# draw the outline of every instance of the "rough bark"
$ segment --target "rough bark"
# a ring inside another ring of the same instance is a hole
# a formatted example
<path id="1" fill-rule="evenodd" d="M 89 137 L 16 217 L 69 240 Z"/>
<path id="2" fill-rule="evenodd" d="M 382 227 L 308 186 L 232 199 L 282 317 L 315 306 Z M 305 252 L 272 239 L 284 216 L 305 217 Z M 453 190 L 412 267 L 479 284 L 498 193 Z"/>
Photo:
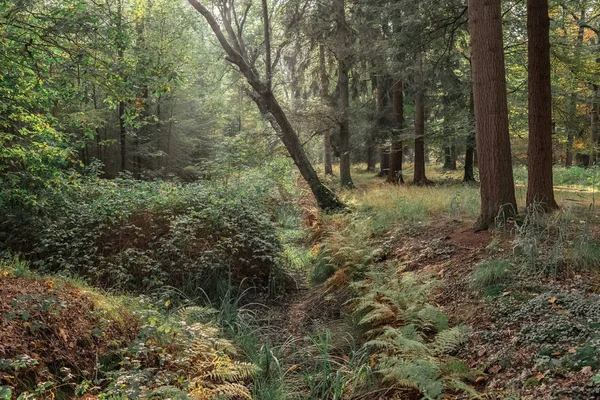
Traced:
<path id="1" fill-rule="evenodd" d="M 475 182 L 474 167 L 476 155 L 475 154 L 475 140 L 474 113 L 474 109 L 473 96 L 471 91 L 469 102 L 470 118 L 469 132 L 466 143 L 464 174 L 463 181 L 466 182 Z"/>
<path id="2" fill-rule="evenodd" d="M 403 104 L 403 86 L 402 81 L 396 81 L 392 88 L 392 93 L 393 115 L 395 123 L 395 131 L 393 134 L 391 147 L 389 157 L 389 161 L 388 182 L 394 184 L 404 183 L 402 174 L 403 146 L 402 140 L 399 138 L 404 127 L 405 122 Z"/>
<path id="3" fill-rule="evenodd" d="M 306 154 L 299 138 L 278 101 L 274 95 L 260 79 L 256 70 L 243 55 L 244 51 L 232 30 L 231 26 L 225 27 L 234 45 L 229 43 L 216 20 L 210 11 L 196 0 L 187 0 L 191 5 L 203 16 L 210 26 L 226 54 L 229 61 L 238 67 L 252 89 L 251 96 L 261 112 L 278 134 L 280 138 L 300 172 L 302 176 L 309 186 L 320 208 L 327 210 L 333 210 L 345 208 L 344 204 L 340 201 L 338 197 L 320 181 Z"/>
<path id="4" fill-rule="evenodd" d="M 528 54 L 529 59 L 528 74 L 529 135 L 528 148 L 528 184 L 526 200 L 527 208 L 539 203 L 547 211 L 558 208 L 554 198 L 552 174 L 552 108 L 549 30 L 548 0 L 528 0 L 527 7 Z"/>
<path id="5" fill-rule="evenodd" d="M 433 183 L 427 179 L 425 171 L 425 147 L 424 143 L 425 129 L 424 89 L 424 84 L 422 63 L 422 59 L 421 55 L 418 55 L 415 70 L 415 111 L 414 122 L 415 134 L 414 145 L 415 149 L 414 164 L 414 169 L 413 184 L 418 185 L 425 185 Z"/>
<path id="6" fill-rule="evenodd" d="M 351 167 L 349 138 L 350 134 L 349 125 L 349 70 L 347 40 L 347 30 L 345 16 L 345 0 L 333 0 L 333 12 L 336 23 L 336 55 L 338 63 L 339 114 L 340 116 L 339 144 L 340 156 L 340 183 L 343 188 L 353 188 L 354 185 L 352 181 L 350 167 Z"/>
<path id="7" fill-rule="evenodd" d="M 374 172 L 376 168 L 376 166 L 375 147 L 373 143 L 369 143 L 367 147 L 367 165 L 366 172 Z"/>
<path id="8" fill-rule="evenodd" d="M 377 177 L 387 177 L 388 175 L 390 158 L 389 157 L 389 148 L 386 146 L 381 145 L 379 149 L 380 159 L 380 170 L 378 174 L 377 173 Z"/>
<path id="9" fill-rule="evenodd" d="M 468 8 L 469 28 L 471 37 L 472 73 L 476 135 L 481 187 L 481 214 L 475 226 L 476 230 L 483 230 L 494 224 L 497 217 L 504 219 L 516 215 L 517 210 L 514 187 L 508 120 L 501 9 L 500 1 L 495 0 L 469 0 Z"/>
<path id="10" fill-rule="evenodd" d="M 444 147 L 444 163 L 442 169 L 445 171 L 453 171 L 457 170 L 456 161 L 456 157 L 455 150 L 452 145 L 449 145 Z"/>
<path id="11" fill-rule="evenodd" d="M 327 71 L 325 52 L 325 48 L 324 44 L 320 44 L 319 49 L 319 63 L 321 87 L 321 91 L 320 95 L 323 102 L 328 105 L 330 104 L 329 91 L 329 77 Z M 324 174 L 333 176 L 331 148 L 331 128 L 325 128 L 323 143 Z"/>

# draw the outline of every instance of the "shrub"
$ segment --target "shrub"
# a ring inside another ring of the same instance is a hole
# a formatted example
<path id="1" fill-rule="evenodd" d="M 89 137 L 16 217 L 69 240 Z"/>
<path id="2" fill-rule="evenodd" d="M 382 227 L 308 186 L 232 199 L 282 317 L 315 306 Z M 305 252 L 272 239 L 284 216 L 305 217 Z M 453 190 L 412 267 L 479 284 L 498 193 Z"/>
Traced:
<path id="1" fill-rule="evenodd" d="M 1 221 L 0 226 L 5 236 L 5 250 L 21 252 L 31 259 L 36 268 L 50 272 L 64 272 L 85 277 L 104 287 L 143 291 L 165 285 L 171 285 L 190 292 L 201 288 L 211 296 L 216 295 L 217 282 L 240 283 L 246 279 L 262 287 L 266 287 L 273 273 L 280 265 L 281 244 L 267 209 L 268 199 L 277 196 L 277 189 L 268 181 L 243 176 L 231 185 L 176 184 L 161 182 L 141 182 L 124 177 L 111 181 L 94 178 L 78 181 L 41 194 L 36 202 L 24 204 L 9 196 L 0 198 Z"/>

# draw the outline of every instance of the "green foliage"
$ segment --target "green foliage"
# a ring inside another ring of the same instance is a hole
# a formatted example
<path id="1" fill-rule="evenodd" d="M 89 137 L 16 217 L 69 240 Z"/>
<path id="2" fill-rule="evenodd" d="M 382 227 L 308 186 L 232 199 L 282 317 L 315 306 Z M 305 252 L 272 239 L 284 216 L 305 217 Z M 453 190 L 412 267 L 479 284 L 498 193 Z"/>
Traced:
<path id="1" fill-rule="evenodd" d="M 271 197 L 277 198 L 279 192 L 269 183 L 250 176 L 244 176 L 228 186 L 208 185 L 181 185 L 157 182 L 140 182 L 125 178 L 109 181 L 93 178 L 75 181 L 56 190 L 40 194 L 36 203 L 26 204 L 6 198 L 0 205 L 3 216 L 1 223 L 6 237 L 5 246 L 12 251 L 21 252 L 34 260 L 34 265 L 43 271 L 64 272 L 85 277 L 100 285 L 140 291 L 167 285 L 175 286 L 191 294 L 202 288 L 212 297 L 216 296 L 217 282 L 232 282 L 237 285 L 245 279 L 253 280 L 262 287 L 267 287 L 270 278 L 281 265 L 281 247 L 276 229 L 272 223 L 266 205 Z"/>
<path id="2" fill-rule="evenodd" d="M 469 281 L 471 288 L 482 291 L 490 287 L 505 284 L 511 280 L 514 274 L 512 266 L 508 261 L 502 260 L 488 260 L 478 265 L 475 270 L 471 273 Z"/>
<path id="3" fill-rule="evenodd" d="M 448 357 L 466 344 L 467 332 L 465 327 L 448 328 L 448 319 L 441 310 L 429 303 L 430 292 L 438 284 L 433 278 L 400 271 L 390 280 L 390 270 L 377 273 L 369 273 L 367 280 L 356 283 L 355 287 L 361 296 L 355 302 L 354 312 L 366 335 L 371 339 L 364 344 L 370 351 L 374 360 L 377 360 L 376 368 L 385 383 L 418 390 L 428 399 L 439 399 L 448 391 L 458 390 L 473 394 L 473 390 L 463 383 L 462 379 L 474 379 L 474 374 L 463 363 Z"/>

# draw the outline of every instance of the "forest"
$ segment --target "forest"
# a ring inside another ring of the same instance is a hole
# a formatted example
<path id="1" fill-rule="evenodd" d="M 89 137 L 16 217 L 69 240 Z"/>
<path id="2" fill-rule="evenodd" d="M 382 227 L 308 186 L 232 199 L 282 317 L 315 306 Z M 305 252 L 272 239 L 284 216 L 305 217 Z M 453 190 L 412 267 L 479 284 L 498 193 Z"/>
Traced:
<path id="1" fill-rule="evenodd" d="M 595 207 L 596 188 L 600 188 L 600 2 L 589 0 L 0 0 L 0 400 L 51 399 L 341 400 L 426 399 L 580 400 L 600 399 L 600 219 Z"/>

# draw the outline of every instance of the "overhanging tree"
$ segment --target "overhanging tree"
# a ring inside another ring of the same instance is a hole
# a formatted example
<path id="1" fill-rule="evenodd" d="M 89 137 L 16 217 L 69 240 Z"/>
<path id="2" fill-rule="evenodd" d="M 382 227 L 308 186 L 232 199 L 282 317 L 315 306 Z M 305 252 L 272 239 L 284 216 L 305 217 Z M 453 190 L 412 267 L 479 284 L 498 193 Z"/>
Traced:
<path id="1" fill-rule="evenodd" d="M 236 66 L 245 78 L 252 89 L 247 92 L 254 101 L 263 115 L 277 133 L 316 199 L 320 208 L 327 210 L 344 209 L 344 205 L 334 193 L 321 182 L 307 155 L 297 134 L 289 121 L 285 112 L 273 93 L 271 85 L 272 69 L 273 65 L 270 60 L 270 36 L 268 20 L 265 20 L 264 39 L 266 58 L 265 69 L 266 81 L 262 80 L 253 60 L 257 57 L 251 57 L 243 39 L 242 34 L 250 6 L 248 5 L 238 19 L 234 6 L 230 2 L 224 1 L 219 4 L 220 17 L 225 30 L 227 37 L 210 10 L 196 0 L 187 1 L 205 18 L 227 56 L 227 60 Z M 268 15 L 265 2 L 263 2 L 263 13 Z"/>

